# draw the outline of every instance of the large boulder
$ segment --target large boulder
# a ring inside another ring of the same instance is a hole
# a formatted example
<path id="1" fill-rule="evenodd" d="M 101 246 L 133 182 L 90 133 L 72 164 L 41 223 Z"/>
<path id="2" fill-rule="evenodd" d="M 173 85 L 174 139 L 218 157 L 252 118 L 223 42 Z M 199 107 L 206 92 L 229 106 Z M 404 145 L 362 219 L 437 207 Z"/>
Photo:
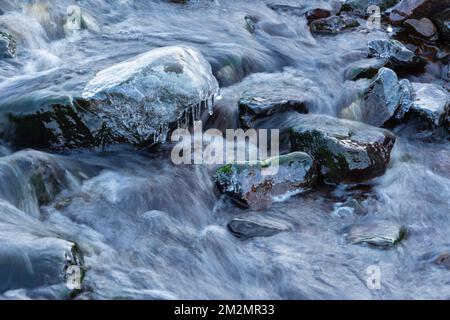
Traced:
<path id="1" fill-rule="evenodd" d="M 0 135 L 4 140 L 9 142 L 15 149 L 32 148 L 58 150 L 63 150 L 73 148 L 87 148 L 104 145 L 114 142 L 127 142 L 120 140 L 120 137 L 115 137 L 98 116 L 89 111 L 89 106 L 85 101 L 78 99 L 71 100 L 63 97 L 59 98 L 43 97 L 42 99 L 22 101 L 4 108 L 1 120 L 2 124 L 0 131 Z M 23 104 L 27 108 L 20 108 Z"/>
<path id="2" fill-rule="evenodd" d="M 268 206 L 273 202 L 278 202 L 286 199 L 290 196 L 303 192 L 311 188 L 315 182 L 317 177 L 315 164 L 312 158 L 307 154 L 299 152 L 289 154 L 272 158 L 264 161 L 232 163 L 224 166 L 217 170 L 215 174 L 215 180 L 218 187 L 221 192 L 227 195 L 240 204 L 255 209 L 260 209 Z"/>
<path id="3" fill-rule="evenodd" d="M 14 58 L 16 53 L 16 43 L 12 36 L 6 33 L 0 31 L 0 59 L 3 58 Z"/>
<path id="4" fill-rule="evenodd" d="M 211 67 L 198 50 L 185 46 L 169 46 L 155 49 L 131 59 L 113 66 L 100 72 L 84 88 L 83 97 L 90 105 L 91 110 L 103 120 L 105 125 L 117 136 L 128 142 L 135 144 L 164 141 L 170 126 L 176 125 L 183 119 L 193 118 L 199 120 L 202 109 L 208 108 L 212 113 L 212 106 L 219 89 L 217 81 L 212 74 Z"/>
<path id="5" fill-rule="evenodd" d="M 450 6 L 450 0 L 403 0 L 395 6 L 392 10 L 390 14 L 390 21 L 395 24 L 402 24 L 405 20 L 413 18 L 416 19 L 420 19 L 424 17 L 431 17 L 449 8 Z"/>
<path id="6" fill-rule="evenodd" d="M 443 88 L 433 84 L 421 83 L 412 83 L 412 87 L 414 92 L 414 98 L 411 107 L 411 111 L 427 122 L 433 127 L 444 125 L 450 112 L 450 94 L 445 90 Z"/>
<path id="7" fill-rule="evenodd" d="M 291 129 L 291 147 L 293 151 L 302 151 L 312 155 L 320 167 L 320 173 L 326 182 L 336 183 L 341 182 L 357 182 L 380 176 L 385 172 L 390 160 L 390 154 L 396 140 L 395 136 L 388 131 L 367 125 L 359 122 L 334 118 L 323 115 L 302 115 Z"/>
<path id="8" fill-rule="evenodd" d="M 410 67 L 423 65 L 424 61 L 413 52 L 407 48 L 400 42 L 396 40 L 386 39 L 376 39 L 378 40 L 373 40 L 368 43 L 369 58 L 375 57 L 387 60 L 392 67 Z"/>

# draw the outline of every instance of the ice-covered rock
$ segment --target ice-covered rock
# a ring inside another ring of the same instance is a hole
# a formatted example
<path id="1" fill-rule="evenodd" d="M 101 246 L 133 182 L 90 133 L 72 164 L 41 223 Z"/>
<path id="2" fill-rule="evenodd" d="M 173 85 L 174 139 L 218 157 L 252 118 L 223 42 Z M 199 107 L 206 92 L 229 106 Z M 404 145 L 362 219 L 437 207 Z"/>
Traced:
<path id="1" fill-rule="evenodd" d="M 0 58 L 14 58 L 16 53 L 16 43 L 12 36 L 6 33 L 0 31 Z"/>
<path id="2" fill-rule="evenodd" d="M 211 67 L 198 50 L 185 46 L 170 46 L 155 49 L 131 59 L 113 66 L 100 72 L 86 86 L 83 92 L 83 98 L 89 101 L 92 109 L 104 120 L 106 126 L 115 134 L 134 144 L 165 141 L 169 126 L 191 118 L 199 119 L 201 110 L 207 108 L 212 111 L 214 98 L 218 93 L 218 84 L 211 71 Z"/>
<path id="3" fill-rule="evenodd" d="M 412 83 L 412 87 L 414 92 L 414 99 L 411 106 L 411 111 L 426 121 L 427 121 L 434 127 L 442 125 L 445 121 L 450 112 L 450 94 L 445 90 L 443 88 L 433 84 L 421 83 Z"/>

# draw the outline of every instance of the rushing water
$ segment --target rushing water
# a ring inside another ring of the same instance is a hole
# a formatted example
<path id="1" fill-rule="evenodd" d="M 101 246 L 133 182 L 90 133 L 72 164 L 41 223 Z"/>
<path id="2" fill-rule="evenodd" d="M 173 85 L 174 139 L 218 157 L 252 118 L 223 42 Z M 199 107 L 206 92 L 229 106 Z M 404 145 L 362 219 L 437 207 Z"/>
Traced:
<path id="1" fill-rule="evenodd" d="M 390 166 L 385 175 L 361 185 L 346 185 L 318 190 L 272 205 L 270 209 L 258 212 L 245 211 L 217 193 L 212 178 L 214 168 L 207 166 L 176 166 L 170 162 L 169 148 L 161 147 L 140 151 L 123 145 L 104 150 L 76 150 L 59 154 L 29 150 L 11 150 L 6 143 L 0 142 L 0 251 L 2 257 L 21 256 L 30 239 L 65 240 L 76 242 L 83 253 L 86 270 L 83 291 L 76 298 L 199 299 L 347 299 L 450 298 L 449 271 L 432 263 L 440 254 L 450 251 L 450 143 L 412 139 L 400 134 L 394 149 Z M 133 0 L 84 0 L 78 1 L 0 0 L 0 26 L 8 29 L 18 40 L 17 58 L 12 63 L 0 61 L 0 114 L 14 108 L 30 108 L 55 97 L 79 96 L 85 84 L 100 70 L 153 48 L 170 45 L 187 44 L 199 49 L 210 63 L 221 86 L 222 99 L 216 103 L 215 111 L 207 126 L 223 129 L 237 127 L 236 102 L 248 88 L 274 90 L 272 82 L 296 83 L 310 99 L 312 112 L 335 116 L 355 99 L 355 88 L 344 81 L 345 70 L 352 63 L 366 57 L 367 41 L 388 36 L 383 30 L 364 32 L 359 30 L 338 35 L 313 37 L 309 31 L 305 17 L 276 12 L 265 5 L 275 1 L 201 0 L 182 5 L 159 1 Z M 391 220 L 407 227 L 409 235 L 401 244 L 389 250 L 349 244 L 345 237 L 352 224 Z M 239 241 L 225 227 L 232 217 L 259 216 L 287 226 L 290 230 L 271 237 Z M 4 272 L 0 274 L 0 298 L 66 298 L 66 292 L 56 285 L 23 280 L 21 286 L 11 288 L 9 276 Z M 26 165 L 27 158 L 32 164 L 42 158 L 55 172 L 47 179 L 59 179 L 56 187 L 46 187 L 49 194 L 44 200 L 29 186 L 34 165 Z M 78 4 L 94 20 L 91 30 L 65 31 L 62 21 L 69 5 Z M 350 198 L 360 198 L 366 214 L 336 214 L 335 208 Z M 382 286 L 379 291 L 367 288 L 367 267 L 377 265 L 381 268 Z M 439 79 L 440 67 L 433 65 L 422 77 L 441 85 L 445 80 Z M 248 15 L 260 17 L 257 32 L 250 33 L 243 18 Z M 276 4 L 289 4 L 307 8 L 324 1 L 280 1 Z M 7 259 L 0 262 L 0 270 L 21 273 L 19 266 L 9 268 Z M 270 120 L 278 124 L 286 120 L 281 117 Z"/>

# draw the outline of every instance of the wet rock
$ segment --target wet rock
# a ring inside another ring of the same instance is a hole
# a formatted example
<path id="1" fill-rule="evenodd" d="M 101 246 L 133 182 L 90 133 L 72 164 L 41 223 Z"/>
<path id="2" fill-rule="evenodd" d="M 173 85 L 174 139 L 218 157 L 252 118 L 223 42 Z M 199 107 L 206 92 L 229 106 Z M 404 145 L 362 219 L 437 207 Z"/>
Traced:
<path id="1" fill-rule="evenodd" d="M 246 219 L 236 218 L 229 222 L 227 226 L 230 231 L 234 235 L 238 238 L 244 240 L 257 237 L 269 237 L 288 230 L 288 228 L 280 223 L 276 223 L 271 221 L 265 221 L 261 219 Z"/>
<path id="2" fill-rule="evenodd" d="M 326 182 L 334 183 L 344 181 L 362 181 L 382 175 L 385 171 L 390 161 L 390 153 L 396 140 L 395 136 L 388 131 L 370 126 L 359 122 L 334 118 L 322 115 L 306 115 L 299 117 L 296 125 L 291 128 L 291 147 L 293 151 L 302 151 L 312 155 L 320 167 L 320 172 Z"/>
<path id="3" fill-rule="evenodd" d="M 315 20 L 310 23 L 310 28 L 311 32 L 315 33 L 326 34 L 336 34 L 341 32 L 346 29 L 353 28 L 359 26 L 358 21 L 352 18 L 348 17 L 335 16 L 331 16 L 331 17 L 319 19 Z"/>
<path id="4" fill-rule="evenodd" d="M 12 36 L 6 33 L 0 31 L 0 59 L 14 58 L 16 53 L 16 43 Z"/>
<path id="5" fill-rule="evenodd" d="M 83 258 L 79 249 L 74 243 L 61 239 L 46 237 L 39 237 L 23 232 L 17 230 L 14 233 L 3 224 L 0 227 L 0 242 L 2 245 L 0 248 L 0 275 L 0 293 L 17 289 L 36 289 L 42 286 L 60 285 L 68 291 L 66 298 L 70 298 L 70 291 L 81 289 L 83 274 Z"/>
<path id="6" fill-rule="evenodd" d="M 295 38 L 297 35 L 295 31 L 291 29 L 288 25 L 282 22 L 281 23 L 277 21 L 273 21 L 256 16 L 246 16 L 245 19 L 247 30 L 252 33 L 262 32 L 268 35 L 273 36 L 288 38 Z"/>
<path id="7" fill-rule="evenodd" d="M 328 10 L 321 8 L 317 8 L 311 10 L 306 13 L 306 17 L 309 22 L 319 19 L 326 18 L 330 17 L 332 14 L 330 10 Z"/>
<path id="8" fill-rule="evenodd" d="M 379 69 L 385 66 L 386 62 L 385 60 L 376 58 L 370 58 L 372 59 L 367 59 L 355 62 L 348 68 L 345 74 L 345 78 L 348 80 L 357 80 L 362 78 L 366 78 L 370 79 L 377 75 Z"/>
<path id="9" fill-rule="evenodd" d="M 450 270 L 450 253 L 445 253 L 441 255 L 440 255 L 435 261 L 436 264 Z"/>
<path id="10" fill-rule="evenodd" d="M 54 103 L 49 98 L 48 102 L 37 103 L 37 105 L 30 101 L 27 110 L 22 112 L 18 111 L 18 108 L 5 108 L 6 112 L 3 122 L 2 130 L 0 130 L 0 136 L 11 144 L 15 149 L 32 148 L 58 150 L 62 150 L 74 148 L 87 148 L 106 145 L 115 141 L 120 141 L 120 137 L 113 137 L 107 127 L 103 126 L 101 119 L 89 111 L 87 103 L 80 100 L 76 100 L 72 102 L 64 99 L 55 99 Z"/>
<path id="11" fill-rule="evenodd" d="M 307 11 L 307 9 L 305 5 L 293 6 L 281 4 L 268 4 L 267 6 L 274 11 L 283 14 L 287 14 L 300 17 L 304 15 Z"/>
<path id="12" fill-rule="evenodd" d="M 434 15 L 433 20 L 434 21 L 437 28 L 440 36 L 440 40 L 445 44 L 450 44 L 450 8 L 447 8 L 447 9 Z"/>
<path id="13" fill-rule="evenodd" d="M 88 83 L 83 92 L 83 98 L 88 101 L 93 112 L 103 120 L 106 127 L 117 136 L 132 144 L 152 143 L 165 141 L 170 126 L 178 125 L 181 119 L 199 119 L 201 111 L 207 107 L 211 113 L 214 100 L 214 96 L 218 94 L 218 83 L 212 74 L 210 65 L 196 49 L 185 46 L 169 46 L 155 49 L 124 62 L 120 63 L 98 73 L 95 78 Z"/>
<path id="14" fill-rule="evenodd" d="M 340 203 L 334 206 L 335 211 L 334 209 L 333 215 L 343 218 L 348 217 L 354 215 L 363 215 L 365 212 L 365 210 L 358 200 L 354 199 L 349 199 L 343 203 Z"/>
<path id="15" fill-rule="evenodd" d="M 430 123 L 434 127 L 444 124 L 450 112 L 450 94 L 443 89 L 443 88 L 433 84 L 419 83 L 411 83 L 414 91 L 414 99 L 411 108 L 411 112 L 415 113 L 421 118 Z"/>
<path id="16" fill-rule="evenodd" d="M 378 39 L 380 40 L 373 40 L 368 43 L 369 57 L 375 57 L 388 60 L 392 66 L 406 66 L 404 67 L 419 66 L 425 62 L 413 52 L 404 46 L 403 44 L 396 40 Z"/>
<path id="17" fill-rule="evenodd" d="M 266 117 L 277 113 L 289 111 L 296 111 L 302 113 L 308 113 L 307 100 L 302 95 L 296 91 L 293 92 L 286 90 L 275 92 L 267 92 L 249 91 L 245 93 L 243 98 L 240 99 L 238 103 L 239 111 L 239 117 L 242 128 L 253 128 L 253 122 L 257 119 Z M 291 97 L 288 93 L 292 93 Z"/>
<path id="18" fill-rule="evenodd" d="M 403 0 L 395 6 L 392 10 L 390 14 L 390 21 L 395 24 L 400 24 L 408 19 L 420 19 L 424 17 L 428 17 L 430 18 L 434 15 L 442 12 L 450 7 L 450 0 Z"/>
<path id="19" fill-rule="evenodd" d="M 85 29 L 96 32 L 100 32 L 100 28 L 94 18 L 86 12 L 82 11 L 80 7 L 76 5 L 72 5 L 67 8 L 67 16 L 66 21 L 64 25 L 64 30 L 66 34 L 70 34 L 72 32 L 76 30 L 80 30 Z"/>
<path id="20" fill-rule="evenodd" d="M 414 36 L 415 36 L 431 41 L 436 41 L 438 38 L 438 36 L 436 28 L 431 20 L 427 18 L 423 18 L 419 20 L 415 19 L 409 19 L 404 22 L 404 25 L 410 33 Z"/>
<path id="21" fill-rule="evenodd" d="M 303 192 L 311 188 L 315 182 L 316 178 L 316 168 L 313 159 L 307 154 L 300 152 L 293 153 L 272 158 L 264 161 L 235 163 L 226 165 L 217 170 L 214 177 L 219 190 L 241 204 L 256 209 L 261 209 L 267 207 L 273 202 L 277 202 L 282 201 L 293 195 Z"/>
<path id="22" fill-rule="evenodd" d="M 365 243 L 373 246 L 380 247 L 391 247 L 403 240 L 406 234 L 406 229 L 400 225 L 394 223 L 386 222 L 377 222 L 363 225 L 359 225 L 352 227 L 348 235 L 348 240 L 353 244 L 358 244 Z"/>
<path id="23" fill-rule="evenodd" d="M 343 11 L 352 11 L 352 12 L 363 16 L 367 16 L 372 14 L 368 12 L 369 7 L 374 5 L 380 7 L 381 10 L 384 11 L 398 3 L 399 0 L 346 0 L 343 5 L 342 8 Z"/>
<path id="24" fill-rule="evenodd" d="M 397 110 L 400 115 L 404 115 L 409 109 L 411 105 L 411 95 L 409 82 L 408 80 L 404 80 L 400 83 L 395 72 L 387 68 L 382 68 L 369 86 L 364 93 L 364 100 L 361 113 L 361 120 L 364 122 L 374 126 L 381 127 L 396 114 Z"/>

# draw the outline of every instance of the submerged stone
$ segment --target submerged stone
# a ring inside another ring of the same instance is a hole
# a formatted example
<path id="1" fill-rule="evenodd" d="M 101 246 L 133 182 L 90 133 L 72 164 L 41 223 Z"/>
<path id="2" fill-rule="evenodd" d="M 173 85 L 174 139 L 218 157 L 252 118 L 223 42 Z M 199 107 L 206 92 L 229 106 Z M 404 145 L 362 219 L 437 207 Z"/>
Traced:
<path id="1" fill-rule="evenodd" d="M 320 167 L 320 172 L 325 181 L 333 183 L 342 182 L 357 182 L 383 175 L 390 161 L 390 154 L 396 140 L 395 136 L 388 131 L 367 125 L 359 122 L 334 118 L 323 115 L 304 115 L 299 118 L 295 126 L 291 127 L 291 147 L 293 151 L 302 151 L 311 154 Z"/>
<path id="2" fill-rule="evenodd" d="M 14 58 L 16 53 L 16 43 L 12 36 L 6 33 L 0 31 L 0 58 L 4 58 L 5 59 L 10 58 Z"/>
<path id="3" fill-rule="evenodd" d="M 342 10 L 345 11 L 351 11 L 355 13 L 363 16 L 367 16 L 373 13 L 368 10 L 370 6 L 378 6 L 382 11 L 382 12 L 398 3 L 399 0 L 346 0 L 343 5 Z"/>
<path id="4" fill-rule="evenodd" d="M 315 182 L 317 177 L 315 164 L 312 158 L 307 154 L 300 152 L 296 152 L 289 154 L 268 159 L 264 161 L 232 163 L 224 166 L 217 170 L 214 177 L 217 185 L 220 191 L 242 205 L 257 209 L 265 208 L 273 202 L 279 202 L 284 200 L 293 195 L 309 190 Z"/>
<path id="5" fill-rule="evenodd" d="M 414 91 L 414 99 L 411 108 L 411 112 L 415 113 L 421 118 L 430 123 L 434 127 L 444 124 L 450 112 L 450 94 L 445 90 L 443 88 L 433 84 L 419 83 L 411 83 Z"/>
<path id="6" fill-rule="evenodd" d="M 399 81 L 395 72 L 387 68 L 382 68 L 369 86 L 364 93 L 364 101 L 362 107 L 362 121 L 377 127 L 381 127 L 396 115 L 397 118 L 401 118 L 409 109 L 411 105 L 411 87 L 408 80 Z"/>
<path id="7" fill-rule="evenodd" d="M 392 66 L 397 67 L 397 66 L 404 67 L 418 66 L 423 64 L 423 60 L 419 57 L 413 52 L 404 46 L 400 41 L 394 40 L 378 39 L 380 40 L 373 40 L 368 43 L 369 57 L 374 57 L 388 60 Z"/>
<path id="8" fill-rule="evenodd" d="M 447 9 L 437 13 L 433 18 L 433 20 L 438 30 L 440 36 L 440 40 L 446 45 L 450 44 L 450 5 Z"/>
<path id="9" fill-rule="evenodd" d="M 270 221 L 265 221 L 261 219 L 250 219 L 235 218 L 227 225 L 232 234 L 239 238 L 244 240 L 256 237 L 269 237 L 288 230 L 288 228 L 281 224 Z"/>
<path id="10" fill-rule="evenodd" d="M 450 7 L 450 0 L 403 0 L 395 6 L 392 10 L 390 14 L 390 21 L 395 24 L 400 24 L 407 19 L 420 19 L 424 17 L 430 17 L 443 11 Z"/>
<path id="11" fill-rule="evenodd" d="M 394 223 L 382 222 L 373 223 L 364 225 L 360 225 L 352 227 L 348 235 L 348 240 L 353 244 L 357 244 L 366 243 L 373 246 L 380 247 L 391 247 L 402 241 L 406 234 L 406 229 L 400 225 Z"/>
<path id="12" fill-rule="evenodd" d="M 170 124 L 177 125 L 182 118 L 187 119 L 192 118 L 198 120 L 202 109 L 208 108 L 211 113 L 214 98 L 218 93 L 218 84 L 211 71 L 211 67 L 198 50 L 185 46 L 172 46 L 154 49 L 148 52 L 99 72 L 94 79 L 87 84 L 83 92 L 83 98 L 88 101 L 93 112 L 101 118 L 108 129 L 124 140 L 133 144 L 165 141 Z"/>
<path id="13" fill-rule="evenodd" d="M 0 250 L 0 275 L 0 294 L 10 290 L 21 289 L 36 289 L 42 286 L 60 285 L 68 291 L 66 298 L 70 298 L 70 291 L 77 290 L 81 290 L 84 270 L 83 267 L 83 258 L 79 249 L 74 243 L 62 239 L 47 237 L 41 237 L 17 230 L 13 233 L 14 228 L 5 230 L 0 224 L 0 243 L 2 243 Z"/>

